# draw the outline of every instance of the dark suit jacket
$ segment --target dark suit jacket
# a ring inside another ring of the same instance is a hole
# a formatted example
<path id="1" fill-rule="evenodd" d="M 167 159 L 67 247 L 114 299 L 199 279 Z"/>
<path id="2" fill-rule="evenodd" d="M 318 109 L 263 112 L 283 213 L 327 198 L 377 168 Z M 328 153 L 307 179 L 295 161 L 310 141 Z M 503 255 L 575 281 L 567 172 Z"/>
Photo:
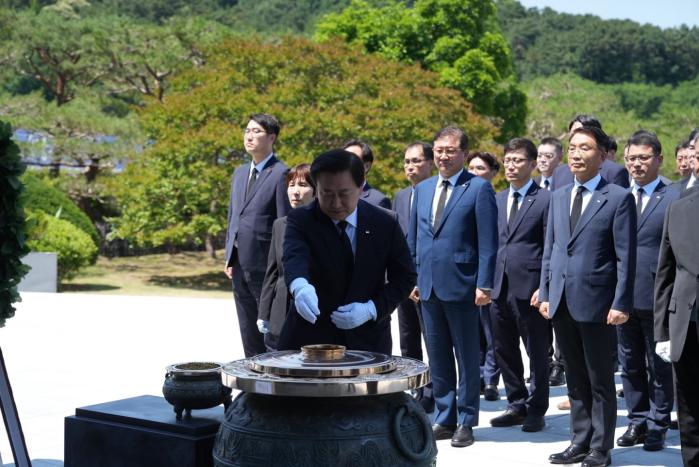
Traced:
<path id="1" fill-rule="evenodd" d="M 443 212 L 440 226 L 432 227 L 432 207 L 438 176 L 431 177 L 417 185 L 413 197 L 408 242 L 418 273 L 418 288 L 422 300 L 428 300 L 434 291 L 442 301 L 467 301 L 473 303 L 476 288 L 492 289 L 497 249 L 497 210 L 494 191 L 490 183 L 464 170 L 457 181 Z"/>
<path id="2" fill-rule="evenodd" d="M 605 322 L 610 308 L 630 313 L 633 308 L 634 281 L 636 261 L 636 210 L 633 198 L 628 190 L 606 182 L 603 177 L 583 212 L 574 231 L 570 233 L 570 213 L 572 185 L 553 192 L 550 203 L 540 285 L 539 301 L 551 303 L 549 314 L 552 318 L 559 308 L 565 290 L 565 299 L 571 317 L 578 322 Z M 616 284 L 615 288 L 609 284 Z"/>
<path id="3" fill-rule="evenodd" d="M 684 178 L 679 180 L 675 182 L 670 185 L 670 188 L 674 189 L 680 192 L 680 193 L 685 191 L 687 189 L 687 185 L 691 177 L 686 177 Z"/>
<path id="4" fill-rule="evenodd" d="M 391 203 L 390 199 L 378 190 L 372 187 L 367 183 L 365 183 L 360 199 L 364 200 L 370 204 L 387 209 L 391 210 Z"/>
<path id="5" fill-rule="evenodd" d="M 671 359 L 676 362 L 680 359 L 688 330 L 692 309 L 696 306 L 699 284 L 699 248 L 697 248 L 697 233 L 699 229 L 699 190 L 670 204 L 665 216 L 655 284 L 654 333 L 656 341 L 671 341 Z"/>
<path id="6" fill-rule="evenodd" d="M 630 181 L 629 174 L 626 168 L 610 160 L 605 160 L 600 169 L 600 175 L 607 181 L 625 188 L 630 188 Z M 567 164 L 560 164 L 554 171 L 552 178 L 552 190 L 557 190 L 565 186 L 574 182 L 574 177 Z"/>
<path id="7" fill-rule="evenodd" d="M 272 232 L 272 239 L 268 259 L 268 263 L 262 288 L 259 308 L 258 319 L 269 321 L 269 332 L 274 335 L 279 336 L 286 317 L 289 301 L 289 295 L 284 278 L 283 259 L 283 244 L 286 227 L 286 217 L 282 217 L 274 221 Z"/>
<path id="8" fill-rule="evenodd" d="M 393 202 L 393 210 L 396 212 L 400 226 L 407 237 L 410 220 L 410 199 L 412 191 L 412 185 L 399 191 L 395 196 Z"/>
<path id="9" fill-rule="evenodd" d="M 296 349 L 305 344 L 333 343 L 344 345 L 351 349 L 374 351 L 391 354 L 390 315 L 400 301 L 406 299 L 415 284 L 416 276 L 403 233 L 394 213 L 359 200 L 355 261 L 352 278 L 344 278 L 341 241 L 337 229 L 331 219 L 321 211 L 316 200 L 309 205 L 292 210 L 288 215 L 283 260 L 287 287 L 297 278 L 306 278 L 316 289 L 321 314 L 315 324 L 309 323 L 296 313 L 293 301 L 279 340 L 279 350 Z M 355 329 L 347 330 L 338 329 L 330 320 L 330 314 L 342 305 L 373 300 L 377 313 L 376 321 L 371 320 Z"/>
<path id="10" fill-rule="evenodd" d="M 233 174 L 228 215 L 228 225 L 225 256 L 227 266 L 233 266 L 236 256 L 245 272 L 264 272 L 266 268 L 274 220 L 287 214 L 290 209 L 285 178 L 289 168 L 273 155 L 259 174 L 250 196 L 246 201 L 245 196 L 251 164 L 247 163 L 237 168 Z M 237 239 L 237 248 L 234 246 Z"/>
<path id="11" fill-rule="evenodd" d="M 641 216 L 637 221 L 637 254 L 636 273 L 634 291 L 634 308 L 640 310 L 653 310 L 654 306 L 653 291 L 658 263 L 659 248 L 661 241 L 665 213 L 670 203 L 679 197 L 679 193 L 667 186 L 661 181 L 652 194 Z"/>
<path id="12" fill-rule="evenodd" d="M 499 244 L 492 295 L 493 299 L 499 299 L 504 277 L 507 274 L 509 291 L 516 299 L 529 300 L 534 292 L 539 286 L 542 260 L 548 215 L 548 209 L 551 192 L 540 187 L 533 182 L 521 203 L 512 230 L 508 230 L 508 212 L 507 205 L 510 188 L 504 190 L 497 194 Z"/>

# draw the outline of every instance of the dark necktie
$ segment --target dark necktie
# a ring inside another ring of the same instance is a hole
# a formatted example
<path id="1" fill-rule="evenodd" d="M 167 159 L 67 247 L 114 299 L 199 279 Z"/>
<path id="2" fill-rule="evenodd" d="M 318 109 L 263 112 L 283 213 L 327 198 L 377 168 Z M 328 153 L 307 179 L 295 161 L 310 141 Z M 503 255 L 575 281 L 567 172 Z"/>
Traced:
<path id="1" fill-rule="evenodd" d="M 513 192 L 513 199 L 509 213 L 508 226 L 508 231 L 512 231 L 516 217 L 517 217 L 519 200 L 520 196 L 521 196 L 519 192 Z"/>
<path id="2" fill-rule="evenodd" d="M 339 231 L 340 239 L 342 245 L 345 277 L 348 284 L 351 279 L 353 274 L 354 256 L 350 239 L 346 232 L 347 222 L 343 220 L 337 223 L 337 227 Z"/>
<path id="3" fill-rule="evenodd" d="M 580 218 L 582 212 L 582 208 L 583 194 L 587 189 L 582 185 L 578 187 L 574 200 L 570 216 L 570 230 L 571 234 L 572 234 Z"/>
<path id="4" fill-rule="evenodd" d="M 450 184 L 449 180 L 443 180 L 442 185 L 442 190 L 439 197 L 435 214 L 434 221 L 433 225 L 434 229 L 438 228 L 441 220 L 442 214 L 444 210 L 447 196 L 448 188 Z"/>
<path id="5" fill-rule="evenodd" d="M 550 182 L 547 178 L 545 181 L 544 179 L 544 187 L 546 190 L 550 190 Z"/>
<path id="6" fill-rule="evenodd" d="M 644 190 L 642 187 L 637 190 L 637 198 L 636 203 L 637 215 L 640 219 L 643 209 L 643 204 L 642 200 L 644 192 Z"/>
<path id="7" fill-rule="evenodd" d="M 250 196 L 252 191 L 252 189 L 257 179 L 258 171 L 256 168 L 253 168 L 250 175 L 247 186 L 245 199 L 247 200 Z"/>

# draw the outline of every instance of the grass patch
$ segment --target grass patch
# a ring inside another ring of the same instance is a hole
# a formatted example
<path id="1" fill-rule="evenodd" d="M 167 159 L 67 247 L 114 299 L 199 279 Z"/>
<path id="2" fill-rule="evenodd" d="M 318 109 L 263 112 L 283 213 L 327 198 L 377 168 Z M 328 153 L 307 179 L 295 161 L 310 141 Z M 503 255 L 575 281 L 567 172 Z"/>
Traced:
<path id="1" fill-rule="evenodd" d="M 176 254 L 158 254 L 130 257 L 110 258 L 100 257 L 95 265 L 82 270 L 78 276 L 61 284 L 61 292 L 99 293 L 104 294 L 181 296 L 232 299 L 231 282 L 223 273 L 223 261 L 219 259 L 213 260 L 204 252 L 184 252 Z M 224 254 L 220 251 L 219 258 Z"/>

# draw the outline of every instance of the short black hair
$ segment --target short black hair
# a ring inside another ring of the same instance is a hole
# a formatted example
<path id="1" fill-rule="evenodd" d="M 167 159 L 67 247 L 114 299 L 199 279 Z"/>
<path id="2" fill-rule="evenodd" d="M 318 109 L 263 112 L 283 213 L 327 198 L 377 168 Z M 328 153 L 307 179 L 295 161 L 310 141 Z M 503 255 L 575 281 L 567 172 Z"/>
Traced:
<path id="1" fill-rule="evenodd" d="M 434 158 L 432 145 L 425 142 L 420 141 L 411 143 L 406 147 L 405 152 L 411 149 L 419 146 L 422 150 L 423 157 L 427 160 L 433 160 Z"/>
<path id="2" fill-rule="evenodd" d="M 470 163 L 474 158 L 479 158 L 485 162 L 489 167 L 492 171 L 499 172 L 500 165 L 495 155 L 491 153 L 487 152 L 470 152 L 467 157 L 467 163 Z"/>
<path id="3" fill-rule="evenodd" d="M 366 162 L 373 163 L 374 159 L 373 152 L 368 144 L 363 141 L 356 139 L 347 141 L 343 146 L 342 149 L 346 149 L 352 146 L 356 146 L 360 147 L 361 151 L 361 161 Z"/>
<path id="4" fill-rule="evenodd" d="M 609 138 L 606 134 L 601 128 L 593 126 L 583 126 L 573 131 L 569 138 L 569 142 L 575 134 L 581 133 L 585 134 L 594 139 L 598 148 L 606 154 L 608 146 L 608 142 Z"/>
<path id="5" fill-rule="evenodd" d="M 349 171 L 355 184 L 360 187 L 364 184 L 365 178 L 364 166 L 362 160 L 353 153 L 343 149 L 334 149 L 323 153 L 316 157 L 311 165 L 310 173 L 313 183 L 317 186 L 317 179 L 320 174 L 325 173 L 337 174 L 345 171 Z"/>
<path id="6" fill-rule="evenodd" d="M 563 148 L 561 141 L 557 138 L 553 137 L 545 137 L 540 141 L 540 145 L 550 145 L 554 147 L 554 150 L 557 156 L 562 156 Z"/>
<path id="7" fill-rule="evenodd" d="M 634 133 L 628 140 L 627 146 L 636 145 L 642 145 L 651 147 L 653 152 L 653 156 L 659 156 L 662 152 L 662 147 L 660 142 L 657 136 L 654 132 L 650 131 L 643 130 L 639 130 Z"/>
<path id="8" fill-rule="evenodd" d="M 688 139 L 680 142 L 675 148 L 675 157 L 677 157 L 679 150 L 685 149 L 689 148 L 691 141 Z"/>
<path id="9" fill-rule="evenodd" d="M 459 127 L 454 125 L 449 125 L 439 130 L 435 135 L 433 139 L 433 143 L 442 138 L 446 136 L 456 136 L 459 140 L 459 148 L 462 150 L 468 150 L 468 137 L 465 131 Z"/>
<path id="10" fill-rule="evenodd" d="M 270 114 L 259 113 L 250 115 L 249 121 L 254 121 L 258 124 L 269 134 L 273 134 L 278 136 L 280 132 L 280 124 L 277 118 Z"/>
<path id="11" fill-rule="evenodd" d="M 513 152 L 521 153 L 527 157 L 528 159 L 533 161 L 537 159 L 538 154 L 537 149 L 533 142 L 530 139 L 517 137 L 512 139 L 511 139 L 505 144 L 504 149 L 504 155 Z"/>
<path id="12" fill-rule="evenodd" d="M 610 136 L 608 138 L 608 145 L 607 150 L 611 152 L 612 151 L 614 151 L 616 153 L 618 149 L 618 146 L 615 138 Z"/>
<path id="13" fill-rule="evenodd" d="M 698 135 L 699 137 L 699 128 L 694 128 L 690 133 L 688 137 L 688 140 L 690 144 L 691 145 L 697 137 Z"/>
<path id="14" fill-rule="evenodd" d="M 570 121 L 568 127 L 569 133 L 574 123 L 578 122 L 582 124 L 583 126 L 594 127 L 602 129 L 602 125 L 600 121 L 595 117 L 591 115 L 583 114 L 579 114 Z"/>

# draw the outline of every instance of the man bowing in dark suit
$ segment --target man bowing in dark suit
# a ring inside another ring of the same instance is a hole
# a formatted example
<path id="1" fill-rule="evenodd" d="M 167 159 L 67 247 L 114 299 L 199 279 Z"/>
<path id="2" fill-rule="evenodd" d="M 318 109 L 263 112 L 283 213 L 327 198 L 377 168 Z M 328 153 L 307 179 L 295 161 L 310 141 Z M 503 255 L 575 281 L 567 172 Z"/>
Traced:
<path id="1" fill-rule="evenodd" d="M 625 189 L 607 182 L 598 173 L 606 154 L 608 136 L 597 127 L 583 127 L 574 131 L 569 141 L 568 163 L 575 177 L 575 182 L 554 192 L 550 203 L 539 293 L 540 313 L 553 322 L 565 360 L 568 393 L 571 401 L 570 430 L 572 443 L 565 451 L 549 456 L 551 464 L 568 464 L 582 461 L 582 467 L 607 466 L 611 461 L 610 451 L 613 447 L 616 418 L 616 400 L 612 352 L 615 346 L 615 325 L 625 323 L 633 307 L 633 292 L 636 258 L 636 211 L 632 195 Z"/>
<path id="2" fill-rule="evenodd" d="M 250 357 L 266 351 L 262 335 L 258 330 L 256 321 L 271 240 L 273 221 L 278 218 L 285 216 L 290 209 L 285 180 L 288 169 L 276 156 L 273 151 L 280 129 L 279 122 L 274 116 L 266 114 L 253 114 L 244 131 L 244 147 L 253 160 L 237 168 L 233 175 L 229 205 L 225 257 L 225 273 L 233 282 L 233 289 L 238 319 L 245 356 Z"/>
<path id="3" fill-rule="evenodd" d="M 359 199 L 364 181 L 364 168 L 360 159 L 348 151 L 337 149 L 318 156 L 311 165 L 311 177 L 316 185 L 317 199 L 309 205 L 294 209 L 288 214 L 283 259 L 285 280 L 294 300 L 279 338 L 279 350 L 297 349 L 307 344 L 339 344 L 351 349 L 364 350 L 390 354 L 392 349 L 390 326 L 390 315 L 400 301 L 407 297 L 415 283 L 415 273 L 404 235 L 394 213 L 374 206 Z"/>
<path id="4" fill-rule="evenodd" d="M 684 466 L 699 467 L 699 379 L 699 321 L 697 315 L 699 292 L 699 211 L 699 189 L 686 193 L 668 207 L 665 218 L 654 291 L 655 303 L 654 316 L 656 351 L 665 361 L 672 361 L 675 372 L 676 390 L 681 448 Z"/>
<path id="5" fill-rule="evenodd" d="M 522 430 L 526 432 L 537 432 L 544 428 L 544 418 L 549 402 L 549 370 L 548 355 L 550 344 L 550 324 L 531 303 L 537 303 L 535 295 L 539 285 L 549 202 L 551 193 L 534 182 L 531 175 L 537 164 L 537 148 L 530 140 L 523 138 L 514 138 L 505 145 L 503 162 L 506 177 L 511 186 L 497 195 L 499 244 L 492 297 L 494 301 L 490 311 L 496 357 L 503 376 L 508 402 L 507 411 L 489 421 L 493 427 L 504 427 L 522 424 Z M 531 380 L 529 391 L 524 380 L 524 369 L 520 351 L 520 337 L 524 343 L 529 359 Z"/>
<path id="6" fill-rule="evenodd" d="M 632 135 L 628 142 L 628 148 L 624 160 L 634 181 L 631 191 L 636 200 L 637 218 L 637 258 L 633 309 L 627 322 L 617 327 L 622 380 L 629 421 L 628 429 L 617 441 L 618 446 L 631 446 L 642 443 L 645 450 L 654 451 L 663 449 L 665 436 L 670 424 L 674 397 L 671 365 L 663 361 L 654 352 L 655 343 L 653 333 L 653 289 L 665 213 L 670 203 L 679 197 L 679 193 L 665 185 L 659 177 L 659 170 L 663 160 L 661 143 L 654 133 L 641 130 Z"/>
<path id="7" fill-rule="evenodd" d="M 480 395 L 479 306 L 489 304 L 497 249 L 497 210 L 493 188 L 490 183 L 465 171 L 464 163 L 468 149 L 468 137 L 461 128 L 450 126 L 439 131 L 434 138 L 433 150 L 439 174 L 417 185 L 414 194 L 408 238 L 409 247 L 418 271 L 418 286 L 413 292 L 413 297 L 421 301 L 423 318 L 436 407 L 434 434 L 436 439 L 451 439 L 451 446 L 464 447 L 474 443 L 472 427 L 478 425 Z M 458 368 L 458 384 L 454 359 L 455 355 Z"/>

